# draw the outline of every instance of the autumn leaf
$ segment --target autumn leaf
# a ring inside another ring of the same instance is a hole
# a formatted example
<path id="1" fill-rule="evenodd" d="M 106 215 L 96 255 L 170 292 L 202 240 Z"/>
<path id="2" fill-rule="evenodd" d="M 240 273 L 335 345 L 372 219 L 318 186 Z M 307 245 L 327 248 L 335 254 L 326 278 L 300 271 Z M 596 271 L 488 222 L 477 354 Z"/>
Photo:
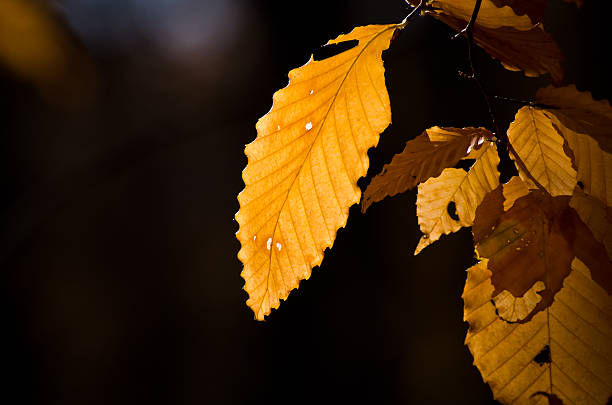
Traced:
<path id="1" fill-rule="evenodd" d="M 560 65 L 561 59 L 561 53 L 552 36 L 543 29 L 542 24 L 534 24 L 528 15 L 518 15 L 508 6 L 498 7 L 499 3 L 491 0 L 483 0 L 473 30 L 474 41 L 490 55 L 500 61 L 504 67 L 510 70 L 521 70 L 528 76 L 538 76 L 549 72 L 554 83 L 560 83 L 563 78 L 563 70 Z M 457 31 L 461 31 L 467 24 L 471 17 L 475 2 L 471 0 L 434 0 L 431 6 L 439 8 L 431 14 Z M 538 14 L 543 12 L 536 5 L 531 18 L 538 19 Z"/>
<path id="2" fill-rule="evenodd" d="M 538 397 L 552 396 L 566 404 L 604 404 L 612 394 L 612 316 L 612 298 L 592 280 L 588 268 L 576 258 L 571 262 L 571 269 L 553 303 L 548 309 L 535 315 L 529 323 L 523 324 L 507 322 L 497 315 L 495 306 L 492 302 L 494 288 L 491 282 L 491 271 L 487 269 L 487 259 L 468 269 L 466 285 L 462 297 L 464 301 L 464 320 L 468 322 L 469 328 L 465 341 L 473 356 L 475 365 L 491 388 L 495 399 L 505 404 L 526 404 L 537 403 Z"/>
<path id="3" fill-rule="evenodd" d="M 547 87 L 538 91 L 536 102 L 554 107 L 538 110 L 540 130 L 552 134 L 551 127 L 566 141 L 571 153 L 573 163 L 577 170 L 577 180 L 583 184 L 586 193 L 599 199 L 608 206 L 612 206 L 612 149 L 612 109 L 606 100 L 595 101 L 589 92 L 579 92 L 573 85 L 561 88 Z"/>
<path id="4" fill-rule="evenodd" d="M 468 227 L 472 225 L 476 209 L 487 193 L 496 188 L 499 183 L 499 173 L 497 169 L 499 158 L 497 154 L 497 149 L 494 143 L 486 142 L 478 151 L 475 162 L 469 171 L 451 168 L 444 169 L 439 177 L 432 178 L 419 185 L 417 197 L 417 215 L 420 228 L 424 234 L 420 240 L 415 251 L 415 256 L 427 246 L 438 240 L 442 234 L 447 234 L 455 232 L 464 226 Z M 454 219 L 449 212 L 449 206 L 452 202 L 456 212 Z"/>
<path id="5" fill-rule="evenodd" d="M 238 255 L 244 266 L 242 274 L 249 297 L 247 303 L 253 310 L 257 319 L 261 320 L 304 279 L 308 279 L 312 268 L 321 263 L 324 249 L 332 246 L 337 230 L 346 224 L 350 206 L 359 202 L 361 193 L 355 182 L 367 172 L 369 162 L 366 150 L 378 143 L 379 135 L 390 123 L 391 114 L 381 54 L 388 46 L 397 25 L 371 25 L 354 29 L 350 34 L 341 35 L 328 44 L 357 40 L 356 46 L 333 57 L 320 61 L 309 60 L 305 65 L 289 72 L 289 86 L 274 93 L 272 110 L 257 122 L 257 138 L 244 149 L 249 161 L 243 173 L 245 189 L 237 196 L 241 207 L 235 218 L 240 225 L 237 237 L 242 245 Z"/>
<path id="6" fill-rule="evenodd" d="M 612 154 L 612 108 L 607 100 L 594 100 L 590 92 L 581 92 L 573 85 L 563 87 L 556 87 L 550 86 L 539 89 L 536 95 L 536 102 L 545 105 L 553 107 L 545 110 L 550 114 L 556 116 L 562 124 L 564 126 L 575 132 L 588 135 L 595 139 L 601 149 Z"/>
<path id="7" fill-rule="evenodd" d="M 522 297 L 538 282 L 544 282 L 545 289 L 539 293 L 543 297 L 528 315 L 518 321 L 527 322 L 538 312 L 550 306 L 556 293 L 560 290 L 564 279 L 569 273 L 572 260 L 577 257 L 587 264 L 593 273 L 593 279 L 611 293 L 612 264 L 603 247 L 596 239 L 569 204 L 570 197 L 566 196 L 553 197 L 540 190 L 531 191 L 528 195 L 518 198 L 507 212 L 504 211 L 502 190 L 498 188 L 486 196 L 477 210 L 473 229 L 474 241 L 479 257 L 489 259 L 488 266 L 492 273 L 492 283 L 495 288 L 493 296 L 507 290 L 515 297 Z"/>
<path id="8" fill-rule="evenodd" d="M 493 138 L 491 132 L 483 128 L 471 128 L 433 127 L 426 130 L 414 139 L 407 142 L 403 152 L 395 155 L 390 164 L 385 165 L 381 173 L 372 179 L 364 194 L 362 202 L 362 212 L 365 212 L 372 203 L 380 201 L 388 196 L 392 196 L 410 189 L 429 178 L 439 176 L 443 169 L 454 166 L 463 157 L 473 149 L 479 148 L 484 140 Z"/>
<path id="9" fill-rule="evenodd" d="M 529 106 L 525 106 L 518 111 L 508 130 L 508 139 L 531 175 L 553 196 L 564 195 L 571 195 L 577 183 L 577 176 L 570 159 L 563 150 L 564 139 L 558 132 L 545 111 Z M 524 181 L 530 182 L 528 178 L 519 165 L 519 174 Z"/>

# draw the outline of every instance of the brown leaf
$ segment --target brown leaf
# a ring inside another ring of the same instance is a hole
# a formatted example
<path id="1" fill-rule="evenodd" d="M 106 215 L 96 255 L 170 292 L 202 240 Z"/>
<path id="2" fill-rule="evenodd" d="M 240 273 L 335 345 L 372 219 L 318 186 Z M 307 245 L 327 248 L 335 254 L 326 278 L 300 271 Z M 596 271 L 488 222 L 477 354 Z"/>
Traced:
<path id="1" fill-rule="evenodd" d="M 549 399 L 561 401 L 566 404 L 604 404 L 612 393 L 612 345 L 612 297 L 591 280 L 589 270 L 580 260 L 574 259 L 571 264 L 572 270 L 565 280 L 562 288 L 549 308 L 535 315 L 531 321 L 525 324 L 506 322 L 496 314 L 496 309 L 491 301 L 494 288 L 491 282 L 491 273 L 485 260 L 468 269 L 467 280 L 462 297 L 464 301 L 464 318 L 470 326 L 465 341 L 483 378 L 490 386 L 495 399 L 504 404 L 527 404 L 538 403 L 540 393 L 547 393 Z"/>
<path id="2" fill-rule="evenodd" d="M 307 64 L 289 72 L 290 84 L 274 94 L 272 110 L 257 122 L 257 138 L 244 149 L 249 162 L 243 173 L 245 188 L 239 195 L 240 210 L 235 217 L 240 226 L 237 237 L 242 245 L 238 256 L 244 265 L 242 274 L 249 297 L 247 303 L 253 310 L 257 319 L 262 319 L 304 279 L 308 279 L 312 268 L 321 263 L 325 249 L 332 246 L 337 230 L 346 224 L 350 206 L 359 202 L 361 193 L 356 183 L 367 171 L 369 163 L 367 150 L 378 143 L 379 135 L 390 123 L 391 115 L 381 54 L 388 46 L 397 25 L 372 25 L 358 28 L 329 42 L 331 44 L 354 40 L 360 41 L 355 47 L 322 61 L 309 60 Z"/>
<path id="3" fill-rule="evenodd" d="M 549 72 L 554 83 L 561 83 L 563 79 L 563 70 L 561 66 L 561 51 L 550 34 L 544 31 L 541 24 L 534 25 L 528 15 L 518 15 L 508 6 L 499 8 L 492 0 L 483 0 L 473 31 L 474 41 L 490 55 L 500 61 L 504 67 L 510 70 L 522 70 L 528 76 L 538 76 Z M 467 24 L 471 16 L 475 2 L 470 0 L 442 0 L 433 2 L 433 5 L 441 9 L 431 13 L 439 19 L 457 31 L 461 31 Z M 533 18 L 538 19 L 538 12 L 534 12 Z M 538 9 L 542 6 L 536 6 L 534 10 Z"/>
<path id="4" fill-rule="evenodd" d="M 460 169 L 446 168 L 439 177 L 432 178 L 419 185 L 417 199 L 417 214 L 420 228 L 424 235 L 421 239 L 415 251 L 415 256 L 424 248 L 439 239 L 441 235 L 455 232 L 464 226 L 472 226 L 476 209 L 486 194 L 498 186 L 499 182 L 499 173 L 497 169 L 499 159 L 495 144 L 487 142 L 481 148 L 472 167 L 467 171 Z M 451 202 L 456 208 L 456 218 L 452 217 L 449 212 Z"/>
<path id="5" fill-rule="evenodd" d="M 564 195 L 571 195 L 577 183 L 577 175 L 570 159 L 564 151 L 563 146 L 564 140 L 552 123 L 546 111 L 527 106 L 521 108 L 517 113 L 514 120 L 510 125 L 508 131 L 508 139 L 532 176 L 553 196 Z M 519 166 L 519 173 L 524 182 L 528 179 Z"/>
<path id="6" fill-rule="evenodd" d="M 429 178 L 439 176 L 443 169 L 454 165 L 472 149 L 479 148 L 484 139 L 490 139 L 494 136 L 487 130 L 483 128 L 471 128 L 433 127 L 428 129 L 414 139 L 407 142 L 403 152 L 394 156 L 390 164 L 385 165 L 381 173 L 372 179 L 364 194 L 362 202 L 362 212 L 365 212 L 372 203 L 380 201 L 388 196 L 392 196 L 410 189 Z"/>
<path id="7" fill-rule="evenodd" d="M 491 0 L 498 7 L 509 6 L 518 15 L 528 15 L 533 23 L 542 23 L 544 20 L 546 10 L 547 0 Z"/>
<path id="8" fill-rule="evenodd" d="M 588 228 L 582 222 L 574 210 L 569 207 L 569 196 L 552 197 L 539 190 L 533 191 L 529 194 L 516 200 L 512 208 L 497 217 L 503 206 L 499 190 L 487 195 L 478 209 L 473 230 L 476 249 L 480 257 L 489 259 L 488 267 L 492 272 L 492 282 L 495 287 L 494 297 L 506 289 L 515 297 L 522 297 L 539 281 L 543 282 L 546 289 L 540 293 L 542 299 L 528 316 L 518 321 L 527 322 L 538 312 L 551 305 L 555 294 L 560 290 L 564 278 L 569 274 L 571 261 L 576 255 L 591 268 L 594 280 L 608 290 L 612 264 L 601 244 L 596 241 Z"/>

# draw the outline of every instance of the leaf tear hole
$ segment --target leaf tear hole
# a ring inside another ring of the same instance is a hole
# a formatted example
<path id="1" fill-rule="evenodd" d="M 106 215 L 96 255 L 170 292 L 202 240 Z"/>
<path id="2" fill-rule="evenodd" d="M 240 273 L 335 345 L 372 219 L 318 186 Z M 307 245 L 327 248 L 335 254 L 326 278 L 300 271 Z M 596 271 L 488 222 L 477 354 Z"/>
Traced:
<path id="1" fill-rule="evenodd" d="M 545 345 L 543 349 L 534 357 L 533 361 L 537 363 L 541 366 L 544 364 L 548 364 L 551 363 L 551 356 L 550 349 L 549 345 Z"/>
<path id="2" fill-rule="evenodd" d="M 330 58 L 337 55 L 347 51 L 357 46 L 359 42 L 358 40 L 351 40 L 336 44 L 326 45 L 320 47 L 314 51 L 313 58 L 315 61 L 319 61 Z"/>
<path id="3" fill-rule="evenodd" d="M 464 171 L 468 172 L 475 162 L 475 159 L 461 159 L 455 166 L 455 168 L 459 169 L 463 169 Z"/>
<path id="4" fill-rule="evenodd" d="M 448 215 L 454 220 L 458 222 L 460 218 L 459 217 L 456 210 L 456 205 L 454 201 L 452 201 L 448 203 L 447 207 L 447 211 Z"/>
<path id="5" fill-rule="evenodd" d="M 585 187 L 583 182 L 582 181 L 578 181 L 577 184 L 578 187 L 582 190 L 584 190 L 584 186 Z"/>

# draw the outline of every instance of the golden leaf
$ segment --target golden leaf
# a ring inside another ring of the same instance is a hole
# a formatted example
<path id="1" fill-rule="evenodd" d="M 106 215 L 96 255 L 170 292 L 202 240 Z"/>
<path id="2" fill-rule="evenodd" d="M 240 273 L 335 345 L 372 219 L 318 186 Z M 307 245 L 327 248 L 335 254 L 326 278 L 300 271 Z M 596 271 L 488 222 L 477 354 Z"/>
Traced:
<path id="1" fill-rule="evenodd" d="M 521 70 L 528 76 L 538 76 L 549 72 L 554 83 L 560 83 L 563 78 L 563 70 L 560 65 L 561 59 L 561 51 L 550 34 L 544 31 L 541 24 L 533 24 L 530 18 L 526 15 L 518 15 L 508 6 L 499 7 L 491 0 L 483 0 L 473 30 L 474 41 L 490 55 L 500 61 L 504 67 L 510 70 Z M 434 16 L 457 31 L 461 31 L 467 24 L 471 17 L 475 2 L 471 0 L 434 0 L 433 5 L 441 9 L 433 12 Z M 535 19 L 540 18 L 534 15 Z"/>
<path id="2" fill-rule="evenodd" d="M 594 237 L 592 233 L 569 206 L 569 196 L 552 197 L 540 190 L 533 191 L 515 201 L 512 207 L 505 213 L 503 209 L 503 196 L 499 188 L 485 197 L 476 212 L 475 222 L 472 229 L 476 248 L 479 257 L 489 259 L 488 266 L 492 273 L 492 282 L 495 288 L 494 297 L 506 289 L 515 297 L 522 297 L 538 282 L 544 282 L 545 289 L 539 294 L 543 297 L 526 316 L 517 320 L 526 323 L 538 312 L 550 306 L 556 293 L 560 290 L 564 279 L 570 271 L 570 265 L 573 258 L 577 257 L 589 265 L 593 272 L 593 279 L 608 291 L 612 291 L 611 282 L 612 264 L 603 247 Z"/>
<path id="3" fill-rule="evenodd" d="M 577 183 L 576 174 L 570 159 L 563 150 L 563 137 L 557 132 L 545 111 L 527 106 L 521 108 L 517 113 L 514 120 L 510 125 L 508 131 L 508 139 L 532 176 L 553 196 L 564 195 L 571 195 Z M 523 180 L 529 182 L 528 178 L 519 167 L 519 174 Z"/>
<path id="4" fill-rule="evenodd" d="M 476 209 L 486 194 L 497 187 L 499 183 L 499 173 L 497 169 L 499 161 L 495 144 L 486 142 L 481 148 L 474 164 L 467 172 L 461 169 L 448 168 L 443 170 L 442 174 L 438 177 L 432 178 L 418 186 L 417 205 L 417 214 L 420 228 L 424 235 L 419 242 L 415 252 L 415 256 L 424 248 L 439 239 L 441 235 L 455 232 L 464 226 L 472 226 Z M 453 219 L 448 211 L 451 203 L 455 203 L 457 219 Z"/>
<path id="5" fill-rule="evenodd" d="M 433 127 L 426 130 L 414 139 L 407 142 L 403 152 L 395 155 L 390 164 L 385 165 L 381 173 L 372 179 L 364 194 L 362 202 L 362 212 L 365 212 L 372 203 L 380 201 L 388 196 L 392 196 L 410 189 L 429 178 L 439 176 L 443 169 L 454 166 L 461 158 L 466 156 L 470 151 L 478 149 L 484 140 L 493 138 L 491 132 L 483 128 L 469 128 Z"/>
<path id="6" fill-rule="evenodd" d="M 507 323 L 495 313 L 495 307 L 491 301 L 494 288 L 491 282 L 491 272 L 487 268 L 487 260 L 482 261 L 469 269 L 463 294 L 464 304 L 464 320 L 470 324 L 465 341 L 473 356 L 475 365 L 491 388 L 495 399 L 505 404 L 519 404 L 548 403 L 545 395 L 553 395 L 562 400 L 564 404 L 605 404 L 612 392 L 612 297 L 592 281 L 588 268 L 577 259 L 571 262 L 571 273 L 566 278 L 552 305 L 546 310 L 535 315 L 529 324 Z"/>
<path id="7" fill-rule="evenodd" d="M 356 28 L 349 34 L 340 36 L 328 44 L 357 40 L 358 44 L 354 48 L 322 61 L 309 60 L 307 64 L 289 72 L 290 85 L 274 94 L 272 110 L 257 122 L 257 138 L 244 149 L 249 162 L 243 173 L 245 188 L 239 195 L 240 209 L 235 218 L 240 225 L 237 236 L 242 246 L 238 256 L 244 265 L 242 274 L 249 297 L 247 304 L 253 309 L 256 318 L 261 320 L 304 279 L 308 279 L 312 268 L 321 263 L 324 249 L 332 246 L 337 230 L 346 224 L 350 206 L 359 202 L 361 193 L 355 182 L 366 174 L 369 164 L 367 150 L 378 143 L 379 135 L 390 123 L 391 115 L 381 54 L 388 46 L 397 25 L 372 25 Z"/>

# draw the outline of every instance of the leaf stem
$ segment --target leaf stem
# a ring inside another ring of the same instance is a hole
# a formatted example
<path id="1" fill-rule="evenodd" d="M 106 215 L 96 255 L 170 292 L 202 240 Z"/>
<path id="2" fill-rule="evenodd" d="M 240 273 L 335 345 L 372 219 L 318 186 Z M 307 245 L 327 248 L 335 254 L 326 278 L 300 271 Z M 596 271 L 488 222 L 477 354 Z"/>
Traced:
<path id="1" fill-rule="evenodd" d="M 420 0 L 419 4 L 417 6 L 413 6 L 408 0 L 405 1 L 412 7 L 414 7 L 412 10 L 405 18 L 399 25 L 398 23 L 397 29 L 401 30 L 405 28 L 408 23 L 414 16 L 415 15 L 420 12 L 421 9 L 425 6 L 426 0 Z"/>

